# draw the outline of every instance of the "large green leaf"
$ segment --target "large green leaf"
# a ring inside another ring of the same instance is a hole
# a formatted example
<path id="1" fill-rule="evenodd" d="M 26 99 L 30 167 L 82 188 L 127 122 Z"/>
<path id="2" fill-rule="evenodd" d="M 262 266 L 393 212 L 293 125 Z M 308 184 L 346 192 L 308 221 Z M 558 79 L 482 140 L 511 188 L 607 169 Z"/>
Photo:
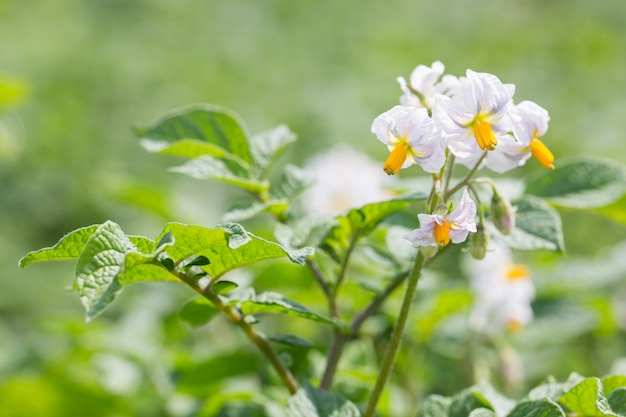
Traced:
<path id="1" fill-rule="evenodd" d="M 539 400 L 543 398 L 549 398 L 554 401 L 558 401 L 563 395 L 585 379 L 584 377 L 577 373 L 572 373 L 565 382 L 559 382 L 554 379 L 554 377 L 548 377 L 546 381 L 531 390 L 528 395 L 528 400 Z"/>
<path id="2" fill-rule="evenodd" d="M 233 160 L 227 159 L 218 159 L 208 155 L 203 155 L 188 161 L 184 164 L 170 169 L 171 171 L 187 175 L 197 179 L 210 179 L 222 182 L 239 187 L 243 189 L 257 193 L 269 190 L 269 182 L 265 180 L 258 180 L 250 177 L 245 167 L 242 167 Z"/>
<path id="3" fill-rule="evenodd" d="M 280 125 L 268 131 L 253 135 L 250 139 L 250 150 L 255 168 L 262 174 L 287 146 L 296 140 L 296 135 L 285 125 Z"/>
<path id="4" fill-rule="evenodd" d="M 619 414 L 621 416 L 626 416 L 626 387 L 622 387 L 615 390 L 607 397 L 609 404 L 614 412 Z"/>
<path id="5" fill-rule="evenodd" d="M 359 417 L 361 415 L 357 407 L 351 402 L 335 393 L 307 386 L 299 391 L 289 399 L 287 407 L 287 417 Z"/>
<path id="6" fill-rule="evenodd" d="M 181 319 L 193 326 L 197 327 L 205 324 L 218 314 L 220 310 L 211 303 L 210 301 L 203 297 L 198 297 L 186 303 L 181 310 L 179 314 Z"/>
<path id="7" fill-rule="evenodd" d="M 207 154 L 217 157 L 222 157 L 221 149 L 237 157 L 248 164 L 252 162 L 248 141 L 238 116 L 229 110 L 217 106 L 207 105 L 196 105 L 175 110 L 166 114 L 155 121 L 144 125 L 139 124 L 134 127 L 135 134 L 142 139 L 145 147 L 151 151 L 175 153 L 188 157 Z M 181 140 L 185 141 L 185 146 L 174 144 Z M 192 142 L 195 141 L 205 142 L 208 146 Z"/>
<path id="8" fill-rule="evenodd" d="M 241 226 L 234 224 L 227 224 L 214 228 L 208 228 L 200 226 L 191 226 L 178 223 L 169 223 L 165 228 L 158 239 L 169 233 L 175 238 L 175 244 L 165 248 L 166 254 L 173 260 L 176 265 L 200 256 L 206 257 L 211 263 L 200 267 L 214 279 L 231 270 L 260 260 L 283 257 L 287 257 L 295 263 L 302 264 L 313 253 L 311 248 L 294 251 L 287 250 L 277 243 L 271 242 L 251 234 L 244 230 Z"/>
<path id="9" fill-rule="evenodd" d="M 453 396 L 449 409 L 449 417 L 467 417 L 473 410 L 481 408 L 489 407 L 489 402 L 479 395 L 477 395 L 473 387 L 461 392 Z"/>
<path id="10" fill-rule="evenodd" d="M 76 271 L 76 287 L 81 301 L 86 310 L 86 321 L 90 321 L 103 311 L 113 300 L 122 287 L 118 279 L 118 275 L 123 272 L 127 252 L 137 250 L 118 225 L 112 222 L 106 222 L 98 227 L 87 241 L 78 259 Z"/>
<path id="11" fill-rule="evenodd" d="M 563 253 L 565 249 L 563 239 L 562 223 L 558 212 L 543 200 L 537 197 L 525 195 L 512 203 L 516 208 L 516 226 L 511 234 L 506 236 L 500 236 L 508 245 L 516 249 L 526 250 L 545 249 Z"/>
<path id="12" fill-rule="evenodd" d="M 551 202 L 562 206 L 576 208 L 588 208 L 604 206 L 613 202 L 620 198 L 626 190 L 626 166 L 621 163 L 607 159 L 593 158 L 586 158 L 568 161 L 560 166 L 555 170 L 547 172 L 533 179 L 527 184 L 525 193 L 545 198 Z"/>
<path id="13" fill-rule="evenodd" d="M 602 384 L 599 378 L 586 378 L 563 395 L 559 400 L 559 403 L 566 407 L 572 412 L 582 416 L 598 416 L 621 417 L 613 411 L 607 399 L 604 395 Z"/>
<path id="14" fill-rule="evenodd" d="M 361 236 L 365 235 L 383 220 L 394 213 L 404 210 L 413 202 L 426 199 L 426 195 L 420 194 L 417 194 L 382 202 L 368 204 L 360 208 L 351 209 L 347 214 L 336 217 L 337 225 L 331 228 L 321 244 L 321 248 L 325 250 L 334 259 L 339 263 L 344 258 L 348 250 Z"/>
<path id="15" fill-rule="evenodd" d="M 345 324 L 311 311 L 297 302 L 290 300 L 278 293 L 272 292 L 265 292 L 261 294 L 250 293 L 246 298 L 234 301 L 231 303 L 239 305 L 240 310 L 245 314 L 270 313 L 276 313 L 289 315 L 327 324 L 328 324 L 348 332 L 351 329 Z"/>
<path id="16" fill-rule="evenodd" d="M 548 398 L 542 398 L 542 399 L 523 401 L 517 404 L 513 409 L 506 417 L 565 417 L 565 414 L 561 408 L 555 402 Z"/>

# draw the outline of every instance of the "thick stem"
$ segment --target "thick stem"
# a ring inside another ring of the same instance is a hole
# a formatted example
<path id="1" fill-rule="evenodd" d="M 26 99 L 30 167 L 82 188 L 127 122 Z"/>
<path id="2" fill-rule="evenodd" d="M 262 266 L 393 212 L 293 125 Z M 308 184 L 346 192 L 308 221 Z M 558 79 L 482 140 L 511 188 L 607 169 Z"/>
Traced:
<path id="1" fill-rule="evenodd" d="M 400 348 L 405 328 L 409 315 L 412 303 L 421 274 L 424 258 L 421 251 L 418 252 L 414 265 L 409 277 L 400 312 L 392 332 L 391 339 L 384 356 L 380 371 L 374 387 L 370 395 L 366 410 L 362 417 L 374 417 L 378 403 L 395 363 L 396 358 Z"/>
<path id="2" fill-rule="evenodd" d="M 175 274 L 184 282 L 211 302 L 216 307 L 232 322 L 239 327 L 268 360 L 280 378 L 283 384 L 293 396 L 298 391 L 299 387 L 293 375 L 281 360 L 277 354 L 272 348 L 265 336 L 259 332 L 249 323 L 245 320 L 245 316 L 235 309 L 223 301 L 217 293 L 211 291 L 210 287 L 203 289 L 199 287 L 194 279 L 189 277 L 183 273 Z"/>

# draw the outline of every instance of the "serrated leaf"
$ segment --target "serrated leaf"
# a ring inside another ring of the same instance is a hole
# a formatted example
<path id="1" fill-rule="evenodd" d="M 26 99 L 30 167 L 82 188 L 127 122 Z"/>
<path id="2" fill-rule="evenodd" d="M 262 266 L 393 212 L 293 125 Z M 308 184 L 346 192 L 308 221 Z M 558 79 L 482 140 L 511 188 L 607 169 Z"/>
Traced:
<path id="1" fill-rule="evenodd" d="M 535 400 L 523 401 L 517 404 L 506 417 L 566 417 L 562 409 L 555 402 L 548 398 L 543 398 Z"/>
<path id="2" fill-rule="evenodd" d="M 220 280 L 220 281 L 214 283 L 211 287 L 212 291 L 219 294 L 224 294 L 233 290 L 237 288 L 238 286 L 239 285 L 233 282 L 224 280 Z"/>
<path id="3" fill-rule="evenodd" d="M 340 262 L 344 257 L 349 247 L 362 236 L 366 234 L 387 217 L 397 212 L 404 210 L 413 202 L 425 199 L 427 196 L 420 194 L 404 197 L 382 202 L 368 204 L 360 208 L 351 209 L 347 214 L 336 217 L 337 224 L 328 233 L 321 244 L 321 248 L 328 252 L 335 261 Z"/>
<path id="4" fill-rule="evenodd" d="M 604 395 L 601 381 L 597 378 L 594 377 L 586 379 L 575 386 L 567 392 L 557 401 L 561 404 L 573 412 L 585 416 L 601 416 L 620 417 L 612 411 L 608 401 Z"/>
<path id="5" fill-rule="evenodd" d="M 261 260 L 284 257 L 288 257 L 292 262 L 303 264 L 312 253 L 311 248 L 305 248 L 299 251 L 288 251 L 280 245 L 266 240 L 251 234 L 238 225 L 232 224 L 214 228 L 207 228 L 200 226 L 190 226 L 178 223 L 169 223 L 160 236 L 171 233 L 175 239 L 175 244 L 166 249 L 167 255 L 173 260 L 175 265 L 191 257 L 206 256 L 212 263 L 200 267 L 214 279 L 229 271 Z"/>
<path id="6" fill-rule="evenodd" d="M 196 179 L 210 179 L 236 186 L 245 190 L 257 193 L 269 190 L 269 182 L 250 178 L 248 172 L 231 160 L 225 159 L 217 159 L 211 156 L 205 155 L 190 160 L 184 164 L 176 167 L 170 168 L 170 171 L 184 174 Z"/>
<path id="7" fill-rule="evenodd" d="M 345 331 L 349 331 L 349 327 L 345 324 L 311 311 L 297 302 L 290 300 L 278 293 L 272 292 L 266 292 L 257 295 L 251 294 L 245 299 L 234 301 L 239 307 L 243 313 L 248 315 L 260 313 L 276 313 L 289 315 L 331 325 Z"/>
<path id="8" fill-rule="evenodd" d="M 262 172 L 268 168 L 274 159 L 276 159 L 285 148 L 296 140 L 296 135 L 285 125 L 280 125 L 268 131 L 253 135 L 250 140 L 250 150 L 254 164 L 258 170 Z"/>
<path id="9" fill-rule="evenodd" d="M 19 267 L 24 267 L 32 263 L 51 261 L 60 261 L 73 260 L 78 258 L 83 250 L 87 242 L 100 225 L 93 225 L 74 230 L 63 237 L 53 246 L 44 248 L 30 252 L 20 259 L 18 263 Z"/>
<path id="10" fill-rule="evenodd" d="M 300 348 L 310 348 L 314 346 L 311 342 L 307 340 L 291 334 L 278 334 L 276 335 L 269 336 L 270 341 L 284 345 L 289 346 Z"/>
<path id="11" fill-rule="evenodd" d="M 563 239 L 562 223 L 558 212 L 543 200 L 537 197 L 531 196 L 523 196 L 512 203 L 516 208 L 516 225 L 512 233 L 506 236 L 501 235 L 502 240 L 514 249 L 527 250 L 546 249 L 558 252 L 564 252 L 565 249 Z"/>
<path id="12" fill-rule="evenodd" d="M 611 203 L 622 197 L 626 189 L 626 166 L 618 162 L 606 159 L 594 158 L 586 158 L 568 161 L 556 169 L 533 179 L 527 184 L 525 193 L 548 199 L 552 203 L 566 207 L 577 208 L 586 208 L 601 207 Z"/>
<path id="13" fill-rule="evenodd" d="M 448 397 L 444 397 L 439 395 L 429 395 L 424 401 L 416 417 L 448 417 L 448 412 L 452 399 Z"/>
<path id="14" fill-rule="evenodd" d="M 117 276 L 122 273 L 124 268 L 126 253 L 137 250 L 117 224 L 109 221 L 99 226 L 93 233 L 86 243 L 78 259 L 76 271 L 76 286 L 81 302 L 86 310 L 86 321 L 90 321 L 103 311 L 113 300 L 122 287 Z"/>
<path id="15" fill-rule="evenodd" d="M 299 390 L 296 394 L 289 398 L 287 406 L 287 417 L 360 417 L 361 415 L 357 407 L 351 402 L 337 394 L 327 391 L 307 386 Z"/>
<path id="16" fill-rule="evenodd" d="M 626 417 L 626 387 L 621 387 L 616 389 L 607 397 L 609 404 L 614 412 L 622 416 Z"/>
<path id="17" fill-rule="evenodd" d="M 134 130 L 138 137 L 144 139 L 144 143 L 151 143 L 155 146 L 160 143 L 162 148 L 157 151 L 162 152 L 168 148 L 167 144 L 173 144 L 181 140 L 198 140 L 222 149 L 248 163 L 252 161 L 247 138 L 238 116 L 231 111 L 217 106 L 207 105 L 195 105 L 169 112 L 155 121 L 144 125 L 135 125 Z M 214 152 L 213 156 L 217 156 Z"/>
<path id="18" fill-rule="evenodd" d="M 184 321 L 195 327 L 202 326 L 208 322 L 219 313 L 219 309 L 213 305 L 210 301 L 203 297 L 199 297 L 187 302 L 182 308 L 179 314 L 180 318 Z"/>

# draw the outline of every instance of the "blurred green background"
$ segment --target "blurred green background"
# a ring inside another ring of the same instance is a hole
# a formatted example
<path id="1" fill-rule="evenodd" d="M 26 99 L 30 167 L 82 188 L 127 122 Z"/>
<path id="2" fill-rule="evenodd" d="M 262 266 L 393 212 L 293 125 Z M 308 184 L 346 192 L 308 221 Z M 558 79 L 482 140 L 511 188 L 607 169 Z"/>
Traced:
<path id="1" fill-rule="evenodd" d="M 397 103 L 400 92 L 395 77 L 408 76 L 415 66 L 441 60 L 450 74 L 462 75 L 467 68 L 496 74 L 502 81 L 516 84 L 516 101 L 531 99 L 549 110 L 552 119 L 545 141 L 559 159 L 579 155 L 595 155 L 626 161 L 626 61 L 626 1 L 526 0 L 506 2 L 494 0 L 386 1 L 184 0 L 0 0 L 0 280 L 0 402 L 10 415 L 47 416 L 88 415 L 187 415 L 199 390 L 175 391 L 170 366 L 213 356 L 210 331 L 192 331 L 177 319 L 176 310 L 191 295 L 183 289 L 160 285 L 127 289 L 112 309 L 94 323 L 84 326 L 77 296 L 71 292 L 72 264 L 39 265 L 18 271 L 17 260 L 28 251 L 55 243 L 68 230 L 113 218 L 127 233 L 157 236 L 166 220 L 216 225 L 231 196 L 225 186 L 201 183 L 166 172 L 172 161 L 143 151 L 131 133 L 132 122 L 148 122 L 171 108 L 198 102 L 218 103 L 239 113 L 253 134 L 285 122 L 300 138 L 284 159 L 301 164 L 312 154 L 338 143 L 349 143 L 381 161 L 386 155 L 369 130 L 373 118 Z M 560 363 L 547 363 L 538 373 L 566 376 L 570 371 L 605 374 L 626 345 L 618 304 L 603 301 L 607 293 L 626 294 L 624 261 L 608 269 L 617 275 L 603 281 L 596 268 L 587 278 L 605 283 L 590 295 L 586 286 L 571 297 L 586 297 L 586 305 L 598 304 L 594 318 L 563 344 L 550 349 L 572 348 L 571 354 L 559 352 Z M 612 207 L 613 217 L 623 216 L 620 224 L 599 213 L 562 212 L 569 257 L 564 260 L 542 252 L 527 257 L 546 271 L 580 259 L 606 267 L 612 246 L 626 239 L 624 200 Z M 441 382 L 441 376 L 428 376 L 431 382 L 415 384 L 424 390 L 456 390 L 472 383 L 469 379 Z M 233 335 L 233 343 L 254 369 L 260 360 Z M 220 354 L 236 354 L 222 341 Z M 533 161 L 518 176 L 539 168 Z M 567 275 L 558 290 L 567 295 Z M 306 276 L 296 282 L 308 288 Z"/>

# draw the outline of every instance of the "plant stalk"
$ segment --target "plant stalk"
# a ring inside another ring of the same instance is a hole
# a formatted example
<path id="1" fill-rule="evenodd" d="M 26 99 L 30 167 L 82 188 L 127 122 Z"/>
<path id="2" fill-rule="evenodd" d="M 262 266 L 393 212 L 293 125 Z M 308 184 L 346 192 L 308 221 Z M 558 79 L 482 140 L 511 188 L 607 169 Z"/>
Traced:
<path id="1" fill-rule="evenodd" d="M 268 360 L 277 373 L 283 384 L 293 396 L 298 391 L 299 387 L 292 373 L 285 365 L 269 343 L 267 339 L 262 333 L 257 331 L 252 325 L 245 320 L 245 316 L 222 300 L 222 298 L 208 287 L 204 290 L 198 286 L 196 280 L 183 273 L 176 273 L 178 278 L 210 301 L 216 307 L 232 322 L 239 327 Z"/>
<path id="2" fill-rule="evenodd" d="M 409 276 L 400 312 L 392 332 L 391 339 L 384 356 L 380 371 L 374 387 L 370 395 L 366 410 L 362 417 L 374 417 L 379 400 L 386 384 L 393 369 L 397 355 L 399 351 L 404 333 L 405 328 L 409 315 L 412 303 L 421 274 L 422 267 L 424 262 L 424 257 L 421 251 L 418 251 L 413 268 Z"/>

